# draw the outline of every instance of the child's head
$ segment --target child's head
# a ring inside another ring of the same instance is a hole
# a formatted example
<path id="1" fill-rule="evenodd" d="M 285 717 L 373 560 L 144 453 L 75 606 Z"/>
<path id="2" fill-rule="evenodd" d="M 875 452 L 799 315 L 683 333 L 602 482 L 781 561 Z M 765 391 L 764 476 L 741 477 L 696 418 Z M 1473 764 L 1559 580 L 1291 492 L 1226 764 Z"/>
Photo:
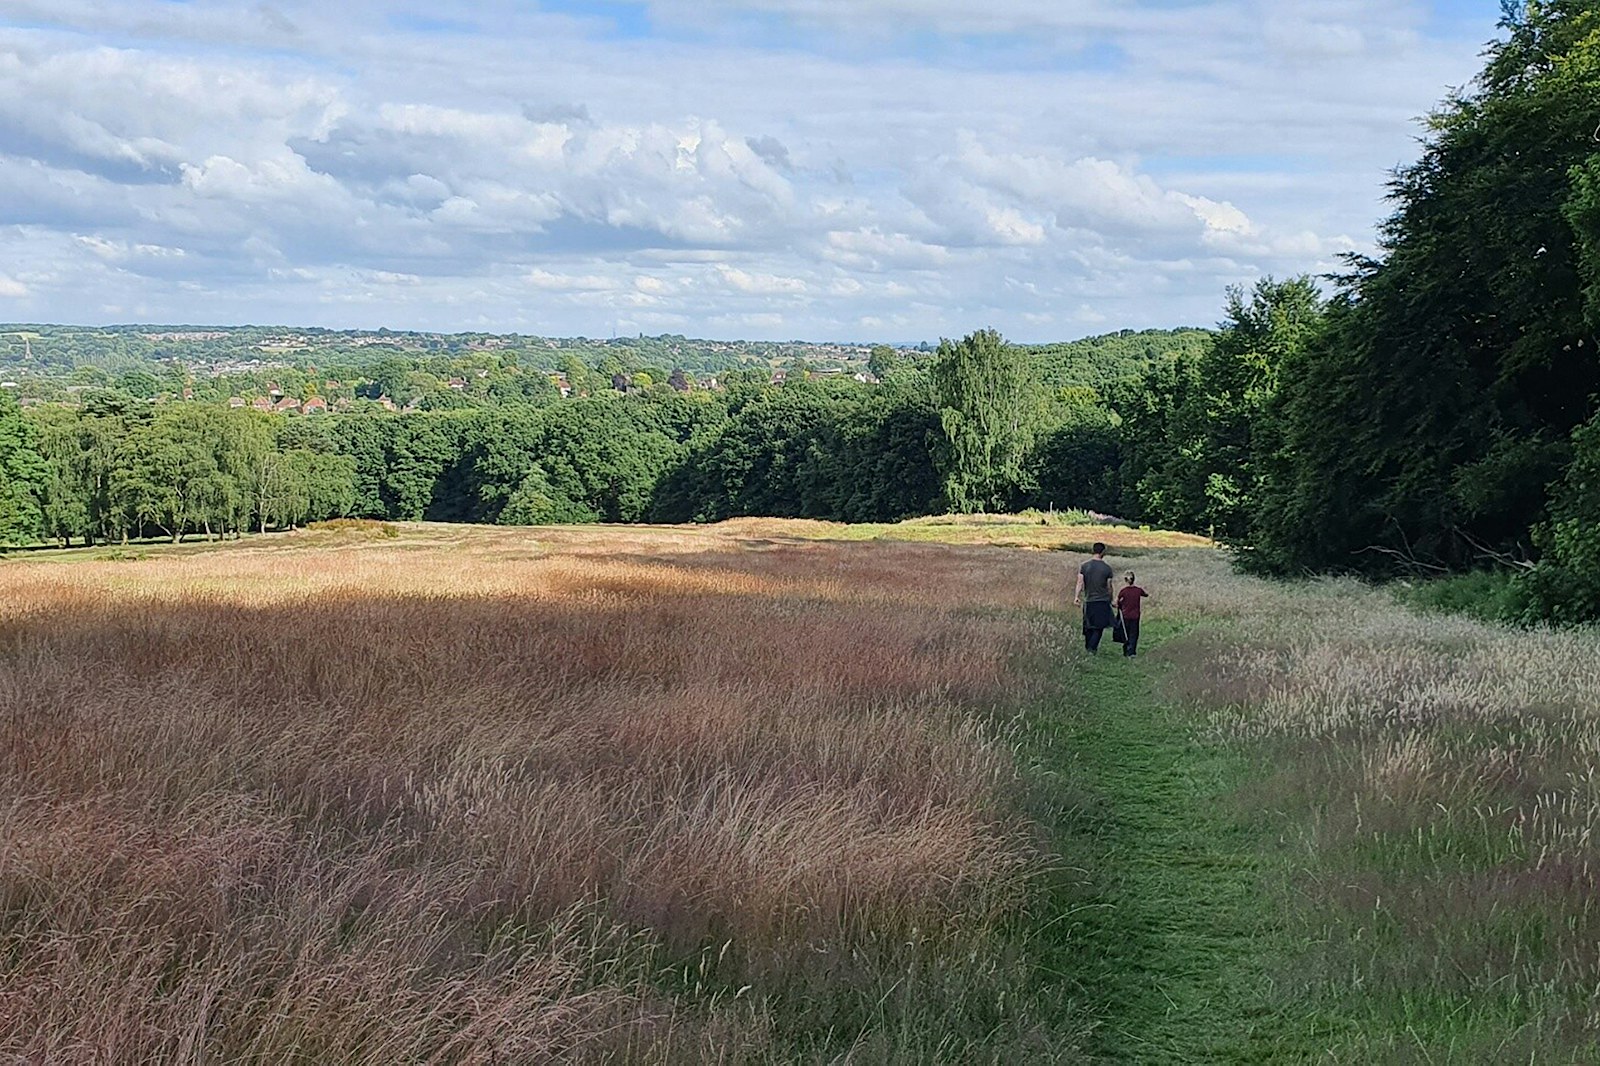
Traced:
<path id="1" fill-rule="evenodd" d="M 1128 585 L 1133 585 L 1135 582 L 1135 574 L 1132 570 L 1125 573 L 1125 580 Z"/>

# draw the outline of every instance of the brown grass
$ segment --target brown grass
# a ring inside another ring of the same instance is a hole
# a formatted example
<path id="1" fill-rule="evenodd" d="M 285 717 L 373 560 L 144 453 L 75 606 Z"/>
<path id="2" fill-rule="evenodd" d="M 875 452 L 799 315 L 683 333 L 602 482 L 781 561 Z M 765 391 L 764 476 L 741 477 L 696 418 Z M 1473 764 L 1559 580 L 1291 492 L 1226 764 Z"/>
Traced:
<path id="1" fill-rule="evenodd" d="M 0 577 L 0 1056 L 26 1061 L 520 1062 L 617 1057 L 628 1061 L 952 1058 L 1040 1044 L 1039 1023 L 1002 1006 L 1021 980 L 1000 934 L 1026 907 L 1029 880 L 1049 862 L 1019 812 L 1006 718 L 1036 686 L 1017 666 L 1062 637 L 1047 609 L 1066 596 L 1070 559 L 939 546 L 773 543 L 710 530 L 482 530 L 411 526 L 396 540 L 333 530 L 156 553 L 148 561 L 5 563 Z"/>

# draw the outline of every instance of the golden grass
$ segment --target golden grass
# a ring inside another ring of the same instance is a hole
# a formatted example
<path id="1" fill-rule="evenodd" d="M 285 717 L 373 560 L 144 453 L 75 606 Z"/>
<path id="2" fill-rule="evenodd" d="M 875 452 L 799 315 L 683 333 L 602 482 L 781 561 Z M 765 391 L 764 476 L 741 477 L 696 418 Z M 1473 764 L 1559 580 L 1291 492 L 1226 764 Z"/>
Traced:
<path id="1" fill-rule="evenodd" d="M 1045 515 L 947 515 L 913 519 L 893 524 L 845 524 L 816 520 L 734 519 L 713 528 L 735 535 L 789 537 L 824 540 L 913 542 L 1086 552 L 1095 541 L 1108 544 L 1113 552 L 1132 550 L 1141 553 L 1154 549 L 1209 548 L 1215 545 L 1204 537 L 1169 531 L 1099 523 L 1056 521 Z"/>
<path id="2" fill-rule="evenodd" d="M 1050 861 L 1020 815 L 1006 715 L 1035 689 L 1016 664 L 1063 639 L 1048 609 L 1069 597 L 1072 559 L 920 544 L 850 544 L 752 538 L 741 528 L 515 530 L 406 526 L 396 540 L 338 528 L 161 551 L 137 561 L 7 562 L 0 574 L 0 1002 L 0 1056 L 27 1061 L 546 1061 L 556 1059 L 770 1061 L 797 1054 L 919 1057 L 902 1034 L 913 1015 L 961 1015 L 1017 986 L 1000 932 L 1026 905 L 1028 880 Z M 1037 1039 L 1026 1021 L 984 1023 L 983 1047 Z M 978 1053 L 932 1025 L 940 1056 Z"/>

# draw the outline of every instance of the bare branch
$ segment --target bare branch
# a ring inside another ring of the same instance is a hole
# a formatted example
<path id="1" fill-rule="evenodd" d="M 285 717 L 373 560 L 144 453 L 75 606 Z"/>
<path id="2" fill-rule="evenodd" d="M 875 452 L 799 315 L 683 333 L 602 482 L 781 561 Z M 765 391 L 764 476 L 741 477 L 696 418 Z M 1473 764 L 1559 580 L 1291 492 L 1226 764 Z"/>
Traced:
<path id="1" fill-rule="evenodd" d="M 1525 572 L 1534 569 L 1535 563 L 1525 558 L 1518 558 L 1495 550 L 1458 526 L 1453 526 L 1453 531 L 1465 541 L 1480 556 L 1512 569 Z"/>

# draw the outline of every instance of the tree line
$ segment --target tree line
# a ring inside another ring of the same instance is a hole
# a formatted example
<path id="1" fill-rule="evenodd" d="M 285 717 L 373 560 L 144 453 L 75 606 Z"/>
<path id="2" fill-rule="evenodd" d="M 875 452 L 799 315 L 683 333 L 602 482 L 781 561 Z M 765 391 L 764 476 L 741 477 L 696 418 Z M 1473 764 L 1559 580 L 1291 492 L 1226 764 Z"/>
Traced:
<path id="1" fill-rule="evenodd" d="M 1105 397 L 1084 386 L 1049 390 L 1036 372 L 1037 357 L 987 331 L 944 343 L 929 361 L 882 362 L 884 380 L 870 385 L 842 378 L 771 380 L 751 374 L 719 391 L 613 391 L 568 401 L 547 393 L 485 407 L 397 414 L 376 410 L 314 418 L 288 418 L 200 403 L 151 404 L 112 389 L 92 390 L 78 406 L 20 406 L 0 391 L 0 541 L 94 543 L 148 536 L 229 535 L 345 515 L 387 519 L 536 524 L 564 522 L 710 521 L 742 515 L 802 516 L 849 521 L 890 521 L 947 510 L 1004 510 L 1027 506 L 1113 509 L 1120 503 L 1115 416 Z"/>
<path id="2" fill-rule="evenodd" d="M 1502 32 L 1475 83 L 1450 97 L 1430 118 L 1420 160 L 1397 172 L 1390 187 L 1395 211 L 1381 226 L 1381 255 L 1352 258 L 1325 300 L 1308 279 L 1261 283 L 1251 294 L 1234 293 L 1224 327 L 1204 355 L 1165 369 L 1123 424 L 1124 475 L 1152 521 L 1215 529 L 1251 568 L 1279 575 L 1348 570 L 1377 576 L 1447 574 L 1488 567 L 1504 575 L 1502 615 L 1563 620 L 1600 618 L 1600 155 L 1594 101 L 1600 97 L 1600 5 L 1580 0 L 1505 5 Z"/>
<path id="3" fill-rule="evenodd" d="M 943 511 L 1081 508 L 1215 536 L 1233 548 L 1242 566 L 1270 574 L 1440 575 L 1493 567 L 1505 575 L 1505 613 L 1521 618 L 1600 619 L 1600 157 L 1591 102 L 1600 97 L 1600 7 L 1589 1 L 1510 4 L 1481 76 L 1432 114 L 1419 161 L 1395 173 L 1378 257 L 1353 257 L 1340 277 L 1273 279 L 1230 292 L 1216 331 L 1117 335 L 1071 346 L 1016 348 L 989 330 L 946 342 L 925 356 L 876 351 L 873 385 L 794 373 L 777 385 L 766 370 L 731 371 L 722 390 L 608 389 L 597 379 L 584 398 L 564 400 L 549 386 L 486 391 L 484 404 L 398 415 L 366 411 L 290 421 L 178 404 L 153 408 L 108 389 L 75 407 L 19 408 L 0 392 L 0 541 L 238 532 L 337 515 L 498 523 L 708 521 L 749 514 L 882 522 Z M 380 366 L 387 388 L 405 388 L 405 364 Z M 593 369 L 572 365 L 574 386 Z"/>

